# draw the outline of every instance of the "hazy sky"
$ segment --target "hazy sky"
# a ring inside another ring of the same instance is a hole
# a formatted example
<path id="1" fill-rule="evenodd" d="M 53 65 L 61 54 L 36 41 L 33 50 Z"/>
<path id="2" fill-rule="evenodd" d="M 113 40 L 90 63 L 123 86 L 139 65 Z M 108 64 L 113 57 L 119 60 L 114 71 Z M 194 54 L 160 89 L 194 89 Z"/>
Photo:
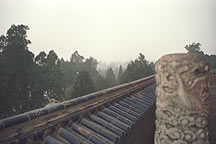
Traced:
<path id="1" fill-rule="evenodd" d="M 155 60 L 166 53 L 185 52 L 184 45 L 194 42 L 200 42 L 202 45 L 202 50 L 208 54 L 216 54 L 216 0 L 129 0 L 53 0 L 0 0 L 0 34 L 5 34 L 12 24 L 24 24 L 29 26 L 28 37 L 32 42 L 29 49 L 36 55 L 43 50 L 47 52 L 52 49 L 61 57 L 68 60 L 73 52 L 76 50 L 81 54 L 86 57 L 92 56 L 98 60 L 107 62 L 114 61 L 126 61 L 136 59 L 141 51 L 145 55 L 147 59 Z"/>

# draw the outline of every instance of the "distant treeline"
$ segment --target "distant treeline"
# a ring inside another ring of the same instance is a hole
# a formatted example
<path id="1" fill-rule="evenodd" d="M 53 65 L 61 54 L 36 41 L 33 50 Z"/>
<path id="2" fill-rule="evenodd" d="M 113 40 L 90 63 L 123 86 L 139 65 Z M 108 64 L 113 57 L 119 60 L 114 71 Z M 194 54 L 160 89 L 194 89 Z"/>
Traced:
<path id="1" fill-rule="evenodd" d="M 43 51 L 36 56 L 27 48 L 31 41 L 27 39 L 27 31 L 30 27 L 23 25 L 12 25 L 5 35 L 0 36 L 0 119 L 3 118 L 39 108 L 51 103 L 60 102 L 87 94 L 96 91 L 111 87 L 116 85 L 121 84 L 145 77 L 154 74 L 154 63 L 146 60 L 144 55 L 140 53 L 138 58 L 128 64 L 126 69 L 124 71 L 121 65 L 119 66 L 118 75 L 116 78 L 111 67 L 106 70 L 105 76 L 100 75 L 97 69 L 98 62 L 94 57 L 85 58 L 76 51 L 72 54 L 69 61 L 66 61 L 62 58 L 58 58 L 57 54 L 52 50 L 47 53 Z"/>

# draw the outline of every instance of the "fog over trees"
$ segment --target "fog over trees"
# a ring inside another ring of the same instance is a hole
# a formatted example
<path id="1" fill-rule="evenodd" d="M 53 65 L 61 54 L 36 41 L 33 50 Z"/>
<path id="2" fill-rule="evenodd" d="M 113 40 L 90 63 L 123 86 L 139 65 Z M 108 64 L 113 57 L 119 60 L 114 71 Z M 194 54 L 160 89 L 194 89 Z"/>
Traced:
<path id="1" fill-rule="evenodd" d="M 12 25 L 5 35 L 0 35 L 0 119 L 10 116 L 18 114 L 45 106 L 48 104 L 60 102 L 79 97 L 83 95 L 108 88 L 114 86 L 132 81 L 151 75 L 155 73 L 154 67 L 154 63 L 147 60 L 141 52 L 136 59 L 131 61 L 125 66 L 120 65 L 113 67 L 103 67 L 98 68 L 99 61 L 92 57 L 86 58 L 77 51 L 72 53 L 69 61 L 59 57 L 55 51 L 51 50 L 47 53 L 42 51 L 36 56 L 27 48 L 31 43 L 27 36 L 27 31 L 29 27 L 25 25 Z M 185 46 L 185 49 L 189 52 L 197 53 L 203 56 L 209 63 L 211 68 L 216 68 L 216 55 L 208 55 L 201 51 L 201 43 L 193 43 Z"/>
<path id="2" fill-rule="evenodd" d="M 42 51 L 36 56 L 27 48 L 31 42 L 27 36 L 27 31 L 29 27 L 25 25 L 12 25 L 5 35 L 0 35 L 0 118 L 4 118 L 10 116 L 18 114 L 38 108 L 42 107 L 48 104 L 60 102 L 71 99 L 120 84 L 138 79 L 147 76 L 152 75 L 154 71 L 153 67 L 154 63 L 151 63 L 146 60 L 144 55 L 140 53 L 138 58 L 130 62 L 124 70 L 121 66 L 115 67 L 115 71 L 110 67 L 106 69 L 105 68 L 98 70 L 97 68 L 98 64 L 98 60 L 92 57 L 86 58 L 76 51 L 72 54 L 69 61 L 65 61 L 63 58 L 59 58 L 56 52 L 52 50 L 47 53 Z"/>

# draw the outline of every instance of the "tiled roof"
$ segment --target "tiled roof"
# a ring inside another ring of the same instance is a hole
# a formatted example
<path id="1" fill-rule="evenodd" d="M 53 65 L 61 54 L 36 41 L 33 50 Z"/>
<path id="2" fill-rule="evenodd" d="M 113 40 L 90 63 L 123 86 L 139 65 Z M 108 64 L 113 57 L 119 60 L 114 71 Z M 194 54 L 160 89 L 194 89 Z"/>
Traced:
<path id="1" fill-rule="evenodd" d="M 155 103 L 155 80 L 153 75 L 149 77 L 125 84 L 101 91 L 55 105 L 43 108 L 8 118 L 4 119 L 0 121 L 0 143 L 36 143 L 55 144 L 70 143 L 79 144 L 96 143 L 100 144 L 113 143 L 122 143 L 126 140 L 139 121 L 148 115 L 149 111 Z"/>
<path id="2" fill-rule="evenodd" d="M 58 132 L 56 134 L 52 134 L 46 137 L 45 144 L 55 144 L 72 143 L 76 144 L 87 143 L 103 144 L 114 143 L 120 143 L 129 133 L 138 120 L 140 118 L 146 114 L 151 107 L 155 101 L 155 95 L 154 93 L 155 89 L 155 85 L 152 85 L 135 93 L 131 95 L 114 102 L 108 106 L 104 108 L 86 116 L 81 118 L 76 122 L 71 122 L 67 124 L 67 126 L 59 128 Z"/>

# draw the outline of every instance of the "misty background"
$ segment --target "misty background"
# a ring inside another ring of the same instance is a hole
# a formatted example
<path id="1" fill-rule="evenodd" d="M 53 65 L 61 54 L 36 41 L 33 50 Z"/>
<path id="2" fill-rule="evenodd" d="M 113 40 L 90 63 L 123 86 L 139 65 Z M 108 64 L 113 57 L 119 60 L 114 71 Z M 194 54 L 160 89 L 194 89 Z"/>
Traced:
<path id="1" fill-rule="evenodd" d="M 0 0 L 0 66 L 0 118 L 4 118 L 56 103 L 79 97 L 87 94 L 146 77 L 155 74 L 155 61 L 163 55 L 170 53 L 177 53 L 181 52 L 196 53 L 204 57 L 210 66 L 211 70 L 216 71 L 216 0 L 145 0 L 141 1 L 137 0 L 130 1 L 110 0 L 111 1 L 99 0 L 86 1 L 64 0 Z"/>
<path id="2" fill-rule="evenodd" d="M 0 0 L 0 17 L 1 21 L 0 26 L 0 34 L 4 34 L 12 24 L 24 24 L 29 26 L 28 36 L 32 43 L 29 47 L 33 53 L 38 54 L 41 50 L 48 52 L 53 49 L 59 56 L 68 61 L 72 53 L 77 50 L 85 57 L 91 56 L 103 62 L 126 62 L 136 58 L 140 52 L 144 54 L 146 58 L 152 61 L 156 61 L 161 56 L 168 53 L 185 52 L 184 45 L 194 42 L 198 42 L 202 44 L 202 50 L 209 54 L 216 54 L 216 0 L 132 0 L 90 0 L 92 1 L 82 0 L 79 1 L 73 0 Z"/>

